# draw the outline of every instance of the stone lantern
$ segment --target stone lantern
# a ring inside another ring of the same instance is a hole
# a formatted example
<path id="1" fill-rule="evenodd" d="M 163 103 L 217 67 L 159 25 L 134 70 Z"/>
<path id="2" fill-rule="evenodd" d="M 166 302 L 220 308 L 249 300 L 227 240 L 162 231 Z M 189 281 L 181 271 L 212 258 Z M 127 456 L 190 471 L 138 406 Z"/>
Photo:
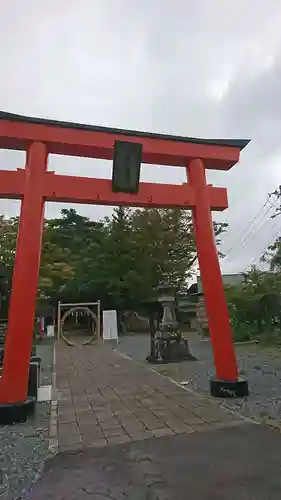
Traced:
<path id="1" fill-rule="evenodd" d="M 190 353 L 187 340 L 182 338 L 182 335 L 176 318 L 175 301 L 176 290 L 166 278 L 157 288 L 158 297 L 157 302 L 161 307 L 162 311 L 159 327 L 151 336 L 151 352 L 147 357 L 147 361 L 154 363 L 161 363 L 176 362 L 186 360 L 193 360 L 197 359 Z"/>
<path id="2" fill-rule="evenodd" d="M 158 326 L 162 308 L 160 303 L 154 298 L 152 298 L 142 302 L 141 307 L 142 305 L 142 310 L 149 320 L 150 340 L 150 351 L 146 358 L 147 361 L 153 363 L 157 362 L 157 358 L 158 358 L 156 350 L 156 344 L 155 339 L 157 330 L 157 326 Z"/>
<path id="3" fill-rule="evenodd" d="M 158 292 L 158 302 L 162 305 L 163 311 L 159 326 L 161 331 L 167 333 L 167 334 L 171 333 L 175 333 L 178 326 L 178 323 L 176 318 L 175 309 L 175 296 L 176 290 L 173 286 L 172 287 L 166 279 L 162 284 L 159 285 L 157 290 Z"/>

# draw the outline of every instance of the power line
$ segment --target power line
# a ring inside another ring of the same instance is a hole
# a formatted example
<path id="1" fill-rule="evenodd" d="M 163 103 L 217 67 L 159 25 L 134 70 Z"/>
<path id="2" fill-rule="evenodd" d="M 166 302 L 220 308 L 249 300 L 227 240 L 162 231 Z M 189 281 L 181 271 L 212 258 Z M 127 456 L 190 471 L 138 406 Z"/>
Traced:
<path id="1" fill-rule="evenodd" d="M 277 203 L 277 199 L 274 204 L 270 203 L 270 201 L 268 197 L 266 201 L 256 215 L 250 222 L 248 225 L 244 230 L 240 236 L 226 253 L 224 260 L 227 261 L 231 252 L 239 245 L 245 248 L 245 244 L 250 237 L 256 230 L 259 225 L 264 219 L 270 211 Z M 269 206 L 263 215 L 263 217 L 259 220 L 257 224 L 254 224 L 258 219 L 260 215 L 264 210 L 269 203 Z M 259 232 L 270 220 L 271 219 L 267 219 L 263 225 L 259 227 Z M 247 232 L 251 227 L 252 226 L 253 226 L 250 232 L 249 231 L 247 235 Z"/>
<path id="2" fill-rule="evenodd" d="M 239 238 L 234 243 L 226 253 L 227 257 L 231 251 L 232 251 L 234 247 L 236 247 L 239 242 L 240 244 L 241 239 L 247 231 L 259 216 L 260 214 L 266 206 L 269 200 L 267 199 L 263 206 L 260 209 L 256 215 L 250 222 L 246 228 L 244 230 Z"/>
<path id="3" fill-rule="evenodd" d="M 277 239 L 281 232 L 281 231 L 280 227 L 274 235 L 274 236 L 269 239 L 266 245 L 263 249 L 262 252 L 259 252 L 259 256 L 253 258 L 251 262 L 246 268 L 244 272 L 250 267 L 254 265 L 257 261 L 258 258 L 260 260 L 262 256 L 263 256 L 270 245 Z M 277 223 L 273 226 L 276 227 Z"/>
<path id="4" fill-rule="evenodd" d="M 244 244 L 255 231 L 255 230 L 257 227 L 259 232 L 270 222 L 271 218 L 270 216 L 270 218 L 265 220 L 265 221 L 262 225 L 258 227 L 259 224 L 249 233 L 243 242 L 241 242 L 243 247 L 245 248 L 245 246 Z M 262 218 L 259 222 L 260 223 L 266 216 L 270 210 L 271 206 L 266 212 Z M 275 223 L 273 227 L 277 226 L 276 225 Z"/>

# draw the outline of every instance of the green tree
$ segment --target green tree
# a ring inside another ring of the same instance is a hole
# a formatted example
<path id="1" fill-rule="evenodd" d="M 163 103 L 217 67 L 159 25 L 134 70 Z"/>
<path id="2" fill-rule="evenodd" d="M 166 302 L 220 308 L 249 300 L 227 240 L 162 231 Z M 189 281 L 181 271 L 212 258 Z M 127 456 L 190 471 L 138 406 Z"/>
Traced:
<path id="1" fill-rule="evenodd" d="M 19 217 L 7 218 L 0 214 L 0 263 L 10 286 L 13 270 L 17 239 Z"/>
<path id="2" fill-rule="evenodd" d="M 164 276 L 168 276 L 169 280 L 178 290 L 186 288 L 187 279 L 191 276 L 193 267 L 196 260 L 196 250 L 191 217 L 189 212 L 177 209 L 164 210 L 158 209 L 149 209 L 147 210 L 137 210 L 132 215 L 132 233 L 135 244 L 136 259 L 142 268 L 141 273 L 146 280 L 152 293 L 152 290 L 159 285 Z"/>
<path id="3" fill-rule="evenodd" d="M 97 260 L 102 250 L 104 235 L 103 223 L 98 223 L 80 215 L 73 209 L 62 209 L 60 218 L 52 219 L 46 221 L 46 227 L 44 235 L 43 252 L 43 256 L 41 270 L 41 275 L 44 275 L 46 263 L 49 255 L 48 266 L 53 268 L 53 273 L 52 300 L 55 301 L 59 299 L 75 302 L 84 301 L 92 301 L 97 298 L 98 290 L 97 267 Z M 56 249 L 56 256 L 52 249 Z M 54 256 L 50 258 L 50 253 Z"/>
<path id="4" fill-rule="evenodd" d="M 45 228 L 42 249 L 40 267 L 40 275 L 38 285 L 38 296 L 43 297 L 49 297 L 54 291 L 59 289 L 59 284 L 64 282 L 72 276 L 73 270 L 67 261 L 69 260 L 66 252 L 54 242 L 50 241 L 48 227 L 49 222 L 45 220 Z M 5 278 L 7 284 L 6 291 L 7 295 L 9 295 L 11 288 L 13 270 L 15 259 L 19 219 L 18 217 L 10 218 L 6 218 L 0 215 L 0 262 Z"/>
<path id="5" fill-rule="evenodd" d="M 227 295 L 231 319 L 236 340 L 247 340 L 253 337 L 259 337 L 263 336 L 268 338 L 274 332 L 278 331 L 278 337 L 280 337 L 281 313 L 281 273 L 271 272 L 270 273 L 259 270 L 257 267 L 253 266 L 249 272 L 245 273 L 245 279 L 244 283 L 238 286 L 230 287 L 226 290 Z"/>
<path id="6" fill-rule="evenodd" d="M 161 209 L 130 210 L 123 207 L 119 207 L 113 211 L 113 216 L 105 220 L 106 243 L 99 257 L 98 274 L 100 281 L 99 289 L 104 291 L 109 301 L 122 307 L 132 307 L 149 298 L 153 297 L 156 289 L 164 276 L 168 276 L 171 283 L 179 290 L 185 290 L 188 279 L 195 270 L 197 257 L 193 229 L 192 219 L 190 213 L 184 210 L 174 209 L 167 210 Z M 216 224 L 215 231 L 217 236 L 227 229 L 225 224 Z"/>
<path id="7" fill-rule="evenodd" d="M 112 217 L 104 219 L 104 244 L 97 258 L 97 267 L 96 278 L 103 301 L 110 307 L 114 307 L 120 310 L 131 307 L 141 300 L 142 296 L 147 293 L 148 287 L 141 275 L 141 264 L 138 259 L 136 243 L 132 230 L 132 210 L 122 207 L 114 209 Z"/>
<path id="8" fill-rule="evenodd" d="M 100 222 L 95 222 L 78 214 L 74 209 L 62 210 L 60 218 L 45 220 L 45 228 L 42 249 L 38 296 L 47 298 L 53 304 L 60 300 L 73 302 L 101 300 L 104 307 L 116 308 L 121 311 L 137 307 L 143 301 L 153 297 L 155 290 L 165 275 L 178 290 L 184 290 L 188 279 L 197 267 L 197 257 L 191 216 L 189 212 L 177 209 L 169 210 L 159 209 L 133 210 L 121 207 L 113 210 L 112 216 Z M 8 269 L 9 279 L 11 279 L 15 253 L 18 223 L 18 218 L 6 220 L 3 216 L 0 220 L 2 230 L 0 234 L 0 260 Z M 226 224 L 214 224 L 216 238 L 226 229 Z"/>
<path id="9" fill-rule="evenodd" d="M 281 237 L 278 237 L 273 243 L 269 245 L 266 251 L 261 258 L 261 261 L 269 265 L 271 271 L 281 271 Z"/>

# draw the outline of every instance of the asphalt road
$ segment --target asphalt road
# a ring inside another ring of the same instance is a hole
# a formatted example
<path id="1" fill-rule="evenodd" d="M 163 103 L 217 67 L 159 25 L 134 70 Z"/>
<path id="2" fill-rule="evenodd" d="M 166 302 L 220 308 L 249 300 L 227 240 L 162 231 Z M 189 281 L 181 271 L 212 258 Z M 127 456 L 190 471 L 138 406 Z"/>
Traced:
<path id="1" fill-rule="evenodd" d="M 185 500 L 189 499 L 200 500 L 279 500 L 281 488 L 280 470 L 281 466 L 281 436 L 275 433 L 267 427 L 253 424 L 213 431 L 159 438 L 101 448 L 88 448 L 84 452 L 62 453 L 46 463 L 44 476 L 34 487 L 30 500 L 61 500 L 65 499 L 80 500 L 86 499 L 105 500 Z"/>

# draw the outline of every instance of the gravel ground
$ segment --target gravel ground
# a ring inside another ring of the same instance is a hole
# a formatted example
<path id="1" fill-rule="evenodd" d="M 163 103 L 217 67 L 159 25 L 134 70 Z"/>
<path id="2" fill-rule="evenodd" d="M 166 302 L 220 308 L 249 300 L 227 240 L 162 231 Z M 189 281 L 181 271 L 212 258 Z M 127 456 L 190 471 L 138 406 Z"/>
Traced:
<path id="1" fill-rule="evenodd" d="M 0 499 L 13 500 L 28 499 L 30 490 L 32 486 L 42 471 L 45 460 L 49 454 L 48 447 L 49 403 L 37 403 L 35 416 L 25 423 L 11 426 L 0 427 Z M 53 345 L 45 345 L 37 347 L 37 353 L 42 359 L 41 385 L 51 384 L 53 349 Z"/>
<path id="2" fill-rule="evenodd" d="M 272 419 L 281 421 L 281 351 L 273 348 L 263 348 L 257 344 L 245 345 L 236 346 L 236 351 L 240 375 L 247 379 L 249 383 L 250 397 L 243 399 L 226 399 L 220 400 L 228 407 L 238 411 L 245 416 L 260 420 L 267 420 Z M 211 347 L 209 341 L 202 341 L 194 334 L 189 341 L 191 352 L 197 357 L 198 361 L 194 362 L 171 363 L 171 364 L 157 366 L 158 371 L 180 382 L 188 382 L 187 387 L 201 393 L 209 394 L 209 380 L 215 374 L 212 357 Z M 149 337 L 145 335 L 132 335 L 120 338 L 119 349 L 138 361 L 144 361 L 149 349 Z"/>

